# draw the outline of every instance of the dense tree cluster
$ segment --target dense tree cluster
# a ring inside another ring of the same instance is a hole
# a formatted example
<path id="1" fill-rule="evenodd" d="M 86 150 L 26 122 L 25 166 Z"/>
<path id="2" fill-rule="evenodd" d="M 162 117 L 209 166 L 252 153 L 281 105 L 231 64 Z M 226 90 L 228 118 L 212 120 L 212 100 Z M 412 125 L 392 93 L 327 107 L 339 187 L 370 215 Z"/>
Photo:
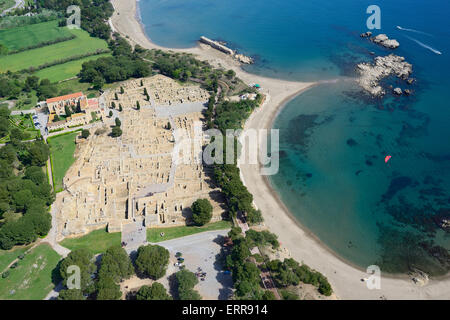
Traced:
<path id="1" fill-rule="evenodd" d="M 305 265 L 301 265 L 296 261 L 291 258 L 290 259 L 286 259 L 282 262 L 279 260 L 273 260 L 267 263 L 267 266 L 272 273 L 276 286 L 282 288 L 291 285 L 297 285 L 301 282 L 316 286 L 321 294 L 328 296 L 332 295 L 332 289 L 326 277 L 320 273 L 311 269 Z"/>
<path id="2" fill-rule="evenodd" d="M 37 239 L 37 237 L 46 235 L 51 227 L 51 217 L 48 211 L 48 207 L 54 200 L 54 196 L 48 183 L 46 175 L 43 170 L 49 155 L 48 146 L 42 141 L 37 141 L 30 143 L 22 143 L 13 137 L 12 142 L 0 149 L 0 248 L 5 249 L 10 249 L 15 245 L 29 244 Z"/>
<path id="3" fill-rule="evenodd" d="M 203 225 L 211 221 L 213 208 L 211 204 L 208 199 L 198 199 L 192 204 L 191 208 L 193 213 L 193 217 L 192 218 L 195 224 L 199 225 Z"/>
<path id="4" fill-rule="evenodd" d="M 169 262 L 169 251 L 163 247 L 156 245 L 148 245 L 139 247 L 135 264 L 138 272 L 146 276 L 156 280 L 164 276 Z"/>
<path id="5" fill-rule="evenodd" d="M 117 35 L 115 39 L 109 42 L 109 47 L 113 52 L 113 56 L 101 58 L 83 63 L 82 68 L 79 74 L 81 81 L 93 83 L 109 83 L 126 80 L 133 77 L 137 78 L 149 76 L 151 72 L 149 64 L 134 54 L 131 47 L 126 40 Z"/>
<path id="6" fill-rule="evenodd" d="M 260 272 L 257 266 L 249 260 L 250 254 L 250 244 L 248 240 L 240 235 L 236 230 L 232 230 L 229 235 L 232 236 L 233 242 L 233 246 L 230 253 L 226 258 L 226 268 L 232 271 L 234 286 L 236 290 L 235 295 L 239 299 L 258 300 L 262 299 L 264 293 L 260 284 Z"/>
<path id="7" fill-rule="evenodd" d="M 20 78 L 20 75 L 16 74 L 4 74 L 0 76 L 0 98 L 17 99 L 21 93 L 28 93 L 35 89 L 39 100 L 44 100 L 48 98 L 53 97 L 58 95 L 58 89 L 56 85 L 51 83 L 48 79 L 42 79 L 40 82 L 38 76 L 28 76 L 23 82 Z"/>
<path id="8" fill-rule="evenodd" d="M 136 295 L 136 299 L 139 300 L 172 300 L 172 298 L 167 292 L 164 286 L 158 282 L 154 282 L 151 286 L 143 285 L 138 291 Z"/>
<path id="9" fill-rule="evenodd" d="M 196 275 L 187 269 L 183 269 L 175 273 L 176 286 L 177 290 L 178 298 L 181 300 L 201 300 L 201 296 L 197 291 L 193 289 L 198 282 Z"/>
<path id="10" fill-rule="evenodd" d="M 63 259 L 60 265 L 59 269 L 63 284 L 69 291 L 73 290 L 75 289 L 68 289 L 68 285 L 75 285 L 75 283 L 68 283 L 70 276 L 74 274 L 71 266 L 77 266 L 80 271 L 80 290 L 82 294 L 87 295 L 91 294 L 95 292 L 95 284 L 93 275 L 95 274 L 97 268 L 93 260 L 93 255 L 87 250 L 83 248 L 79 248 L 70 252 L 67 257 Z M 66 292 L 66 298 L 76 294 Z"/>
<path id="11" fill-rule="evenodd" d="M 38 8 L 45 8 L 63 12 L 65 13 L 67 8 L 71 5 L 78 5 L 81 9 L 81 28 L 87 31 L 93 36 L 105 39 L 109 39 L 111 31 L 110 25 L 105 22 L 112 16 L 114 10 L 112 4 L 107 0 L 38 0 L 37 2 Z"/>

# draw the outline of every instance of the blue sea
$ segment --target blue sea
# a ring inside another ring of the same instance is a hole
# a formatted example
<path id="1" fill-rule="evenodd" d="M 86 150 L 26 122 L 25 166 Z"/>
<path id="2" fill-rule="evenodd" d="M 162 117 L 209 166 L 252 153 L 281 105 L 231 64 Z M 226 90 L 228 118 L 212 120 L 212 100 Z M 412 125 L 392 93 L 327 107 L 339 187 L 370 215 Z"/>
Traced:
<path id="1" fill-rule="evenodd" d="M 185 0 L 139 0 L 140 13 L 147 35 L 156 43 L 163 46 L 181 48 L 194 46 L 201 35 L 224 41 L 231 47 L 256 58 L 256 64 L 244 67 L 249 72 L 283 79 L 308 81 L 319 80 L 324 82 L 289 102 L 276 118 L 273 127 L 280 130 L 280 171 L 269 178 L 270 183 L 297 220 L 340 257 L 362 268 L 376 263 L 385 272 L 401 274 L 416 267 L 433 275 L 445 275 L 450 269 L 450 230 L 442 227 L 442 219 L 450 219 L 450 19 L 450 2 L 445 0 L 425 0 L 367 1 L 357 0 L 311 1 Z M 374 55 L 386 55 L 391 52 L 359 37 L 360 33 L 367 31 L 366 21 L 369 16 L 365 9 L 370 5 L 378 5 L 381 10 L 381 30 L 373 30 L 375 34 L 384 33 L 400 42 L 400 47 L 393 52 L 413 64 L 413 77 L 418 80 L 410 86 L 397 79 L 388 79 L 385 84 L 413 90 L 414 95 L 397 97 L 389 93 L 382 99 L 371 99 L 354 83 L 356 63 L 373 61 Z M 387 164 L 384 160 L 386 155 L 393 156 Z M 332 79 L 339 79 L 336 83 L 326 82 Z"/>

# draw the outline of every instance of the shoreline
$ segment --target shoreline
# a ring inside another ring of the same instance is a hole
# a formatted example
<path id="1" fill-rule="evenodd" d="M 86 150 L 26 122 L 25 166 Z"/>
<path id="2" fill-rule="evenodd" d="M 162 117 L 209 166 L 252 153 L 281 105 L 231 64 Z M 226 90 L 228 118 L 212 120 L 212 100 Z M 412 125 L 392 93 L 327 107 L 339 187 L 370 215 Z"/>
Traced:
<path id="1" fill-rule="evenodd" d="M 430 280 L 428 284 L 424 286 L 415 285 L 407 275 L 391 275 L 381 276 L 381 290 L 369 290 L 361 279 L 369 276 L 365 271 L 358 268 L 340 257 L 323 243 L 310 231 L 301 224 L 284 205 L 266 177 L 259 175 L 259 165 L 243 165 L 239 164 L 242 180 L 254 197 L 254 203 L 262 212 L 265 224 L 273 233 L 277 234 L 283 247 L 287 248 L 293 258 L 324 274 L 330 282 L 336 295 L 343 299 L 450 299 L 450 280 L 449 276 L 443 276 L 443 280 L 437 277 Z M 111 0 L 115 10 L 110 22 L 118 32 L 132 42 L 148 49 L 157 49 L 195 54 L 200 60 L 208 60 L 212 65 L 234 70 L 237 76 L 247 83 L 260 83 L 263 89 L 263 93 L 267 95 L 267 99 L 263 106 L 254 111 L 246 121 L 244 129 L 270 129 L 274 120 L 280 111 L 293 99 L 320 82 L 295 82 L 263 77 L 247 73 L 241 68 L 240 64 L 224 54 L 200 44 L 194 48 L 179 49 L 167 48 L 156 45 L 146 36 L 144 26 L 140 19 L 137 1 Z M 284 212 L 275 216 L 273 212 Z"/>

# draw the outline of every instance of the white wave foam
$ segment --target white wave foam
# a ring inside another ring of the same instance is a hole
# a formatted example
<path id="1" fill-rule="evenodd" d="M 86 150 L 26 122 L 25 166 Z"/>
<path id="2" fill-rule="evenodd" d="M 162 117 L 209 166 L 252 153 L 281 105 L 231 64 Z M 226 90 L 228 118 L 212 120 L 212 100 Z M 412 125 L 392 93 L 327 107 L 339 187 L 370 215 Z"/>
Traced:
<path id="1" fill-rule="evenodd" d="M 420 34 L 429 35 L 427 36 L 432 36 L 431 34 L 417 30 L 408 28 L 404 28 L 400 26 L 396 26 L 397 28 L 398 29 L 404 31 L 412 32 Z"/>
<path id="2" fill-rule="evenodd" d="M 435 49 L 430 46 L 423 43 L 418 40 L 415 39 L 408 36 L 404 36 L 411 40 L 415 42 L 421 46 L 435 53 L 436 54 L 440 55 L 443 53 Z"/>

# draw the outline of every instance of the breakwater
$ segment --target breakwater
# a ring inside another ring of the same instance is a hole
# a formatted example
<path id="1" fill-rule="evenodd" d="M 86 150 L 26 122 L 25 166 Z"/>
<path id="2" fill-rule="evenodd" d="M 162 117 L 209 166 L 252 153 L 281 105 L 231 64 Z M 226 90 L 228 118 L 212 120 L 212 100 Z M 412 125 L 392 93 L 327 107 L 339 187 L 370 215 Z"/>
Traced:
<path id="1" fill-rule="evenodd" d="M 238 54 L 235 50 L 233 50 L 218 42 L 203 36 L 201 36 L 199 41 L 212 47 L 213 48 L 231 56 L 238 61 L 245 64 L 250 64 L 254 63 L 254 60 L 250 57 L 246 56 L 242 54 Z"/>

